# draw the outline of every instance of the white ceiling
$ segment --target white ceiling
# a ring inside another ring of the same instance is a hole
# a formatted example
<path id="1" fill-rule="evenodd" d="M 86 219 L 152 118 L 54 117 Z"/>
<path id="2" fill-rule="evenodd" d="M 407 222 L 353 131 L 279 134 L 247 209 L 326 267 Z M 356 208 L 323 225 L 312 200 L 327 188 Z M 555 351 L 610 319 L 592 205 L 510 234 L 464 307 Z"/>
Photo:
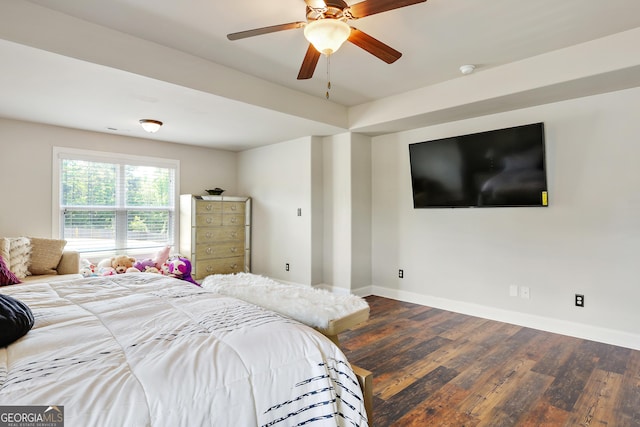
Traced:
<path id="1" fill-rule="evenodd" d="M 326 60 L 322 57 L 312 80 L 295 80 L 307 47 L 301 28 L 230 42 L 227 33 L 306 19 L 304 0 L 251 1 L 171 0 L 3 0 L 0 12 L 0 59 L 0 116 L 76 128 L 235 150 L 239 150 L 309 135 L 326 135 L 347 131 L 349 108 L 462 77 L 458 68 L 464 64 L 476 64 L 476 74 L 531 57 L 640 27 L 640 0 L 433 0 L 357 20 L 351 24 L 404 53 L 401 59 L 390 66 L 348 42 L 331 58 L 330 69 L 332 88 L 329 102 L 323 98 L 327 81 Z M 133 38 L 140 39 L 140 43 L 152 42 L 157 54 L 164 53 L 165 64 L 152 63 L 158 56 L 150 56 L 145 70 L 145 52 L 127 50 Z M 166 124 L 156 135 L 144 134 L 136 123 L 141 118 L 160 119 Z"/>

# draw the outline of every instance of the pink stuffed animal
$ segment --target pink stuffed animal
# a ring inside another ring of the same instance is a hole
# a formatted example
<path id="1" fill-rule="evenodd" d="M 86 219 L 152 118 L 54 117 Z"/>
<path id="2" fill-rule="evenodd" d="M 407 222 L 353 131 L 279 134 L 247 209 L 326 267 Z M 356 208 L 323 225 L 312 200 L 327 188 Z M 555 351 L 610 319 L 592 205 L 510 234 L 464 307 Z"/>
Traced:
<path id="1" fill-rule="evenodd" d="M 170 246 L 166 246 L 166 247 L 160 250 L 153 259 L 154 264 L 155 262 L 155 267 L 159 270 L 161 270 L 163 265 L 168 260 L 170 252 Z"/>

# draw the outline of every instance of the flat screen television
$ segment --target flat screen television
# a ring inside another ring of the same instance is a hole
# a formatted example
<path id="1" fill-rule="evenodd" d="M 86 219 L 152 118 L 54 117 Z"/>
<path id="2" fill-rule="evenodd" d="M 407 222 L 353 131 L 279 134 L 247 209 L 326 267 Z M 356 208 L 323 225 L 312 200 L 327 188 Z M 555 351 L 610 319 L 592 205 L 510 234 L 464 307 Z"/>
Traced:
<path id="1" fill-rule="evenodd" d="M 410 144 L 409 149 L 414 208 L 498 207 L 531 207 L 548 205 L 545 163 L 544 123 L 535 123 L 526 125 Z"/>

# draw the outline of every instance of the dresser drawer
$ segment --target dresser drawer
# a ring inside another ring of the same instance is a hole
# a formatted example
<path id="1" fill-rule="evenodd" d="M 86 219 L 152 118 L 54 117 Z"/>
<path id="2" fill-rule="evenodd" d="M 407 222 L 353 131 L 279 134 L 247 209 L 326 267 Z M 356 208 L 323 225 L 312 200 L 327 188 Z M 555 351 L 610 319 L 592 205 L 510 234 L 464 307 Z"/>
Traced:
<path id="1" fill-rule="evenodd" d="M 195 259 L 200 260 L 216 258 L 224 258 L 235 257 L 243 255 L 244 247 L 244 242 L 239 241 L 237 242 L 228 242 L 212 244 L 200 244 L 196 245 Z"/>
<path id="2" fill-rule="evenodd" d="M 245 224 L 245 218 L 244 214 L 231 214 L 223 213 L 222 218 L 222 225 L 225 226 L 241 226 Z"/>
<path id="3" fill-rule="evenodd" d="M 222 213 L 223 209 L 223 203 L 220 201 L 211 201 L 199 200 L 195 202 L 195 213 L 197 214 L 218 213 Z"/>
<path id="4" fill-rule="evenodd" d="M 196 240 L 196 244 L 200 244 L 214 242 L 220 242 L 233 241 L 244 242 L 245 236 L 245 227 L 241 226 L 233 227 L 235 226 L 228 226 L 224 227 L 221 226 L 217 227 L 210 227 L 198 228 L 195 233 Z"/>
<path id="5" fill-rule="evenodd" d="M 212 274 L 228 274 L 244 272 L 244 256 L 238 257 L 197 261 L 195 262 L 195 275 L 196 279 L 200 279 Z"/>
<path id="6" fill-rule="evenodd" d="M 225 214 L 239 214 L 243 216 L 244 218 L 245 212 L 245 203 L 243 202 L 238 202 L 224 201 L 226 202 L 222 202 L 222 212 Z"/>
<path id="7" fill-rule="evenodd" d="M 218 213 L 216 214 L 200 214 L 196 215 L 196 219 L 195 223 L 196 227 L 203 227 L 218 226 L 222 225 L 223 221 L 222 213 Z"/>

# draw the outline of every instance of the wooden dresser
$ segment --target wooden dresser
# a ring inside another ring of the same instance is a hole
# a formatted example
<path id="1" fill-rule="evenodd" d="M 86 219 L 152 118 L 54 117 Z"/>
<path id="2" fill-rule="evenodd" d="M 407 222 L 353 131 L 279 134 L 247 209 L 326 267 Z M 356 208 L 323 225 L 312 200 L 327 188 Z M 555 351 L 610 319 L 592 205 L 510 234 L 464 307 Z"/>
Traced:
<path id="1" fill-rule="evenodd" d="M 251 198 L 247 197 L 225 196 L 199 196 L 186 194 L 180 196 L 180 253 L 190 259 L 192 263 L 192 274 L 196 281 L 212 274 L 225 274 L 250 271 Z"/>

